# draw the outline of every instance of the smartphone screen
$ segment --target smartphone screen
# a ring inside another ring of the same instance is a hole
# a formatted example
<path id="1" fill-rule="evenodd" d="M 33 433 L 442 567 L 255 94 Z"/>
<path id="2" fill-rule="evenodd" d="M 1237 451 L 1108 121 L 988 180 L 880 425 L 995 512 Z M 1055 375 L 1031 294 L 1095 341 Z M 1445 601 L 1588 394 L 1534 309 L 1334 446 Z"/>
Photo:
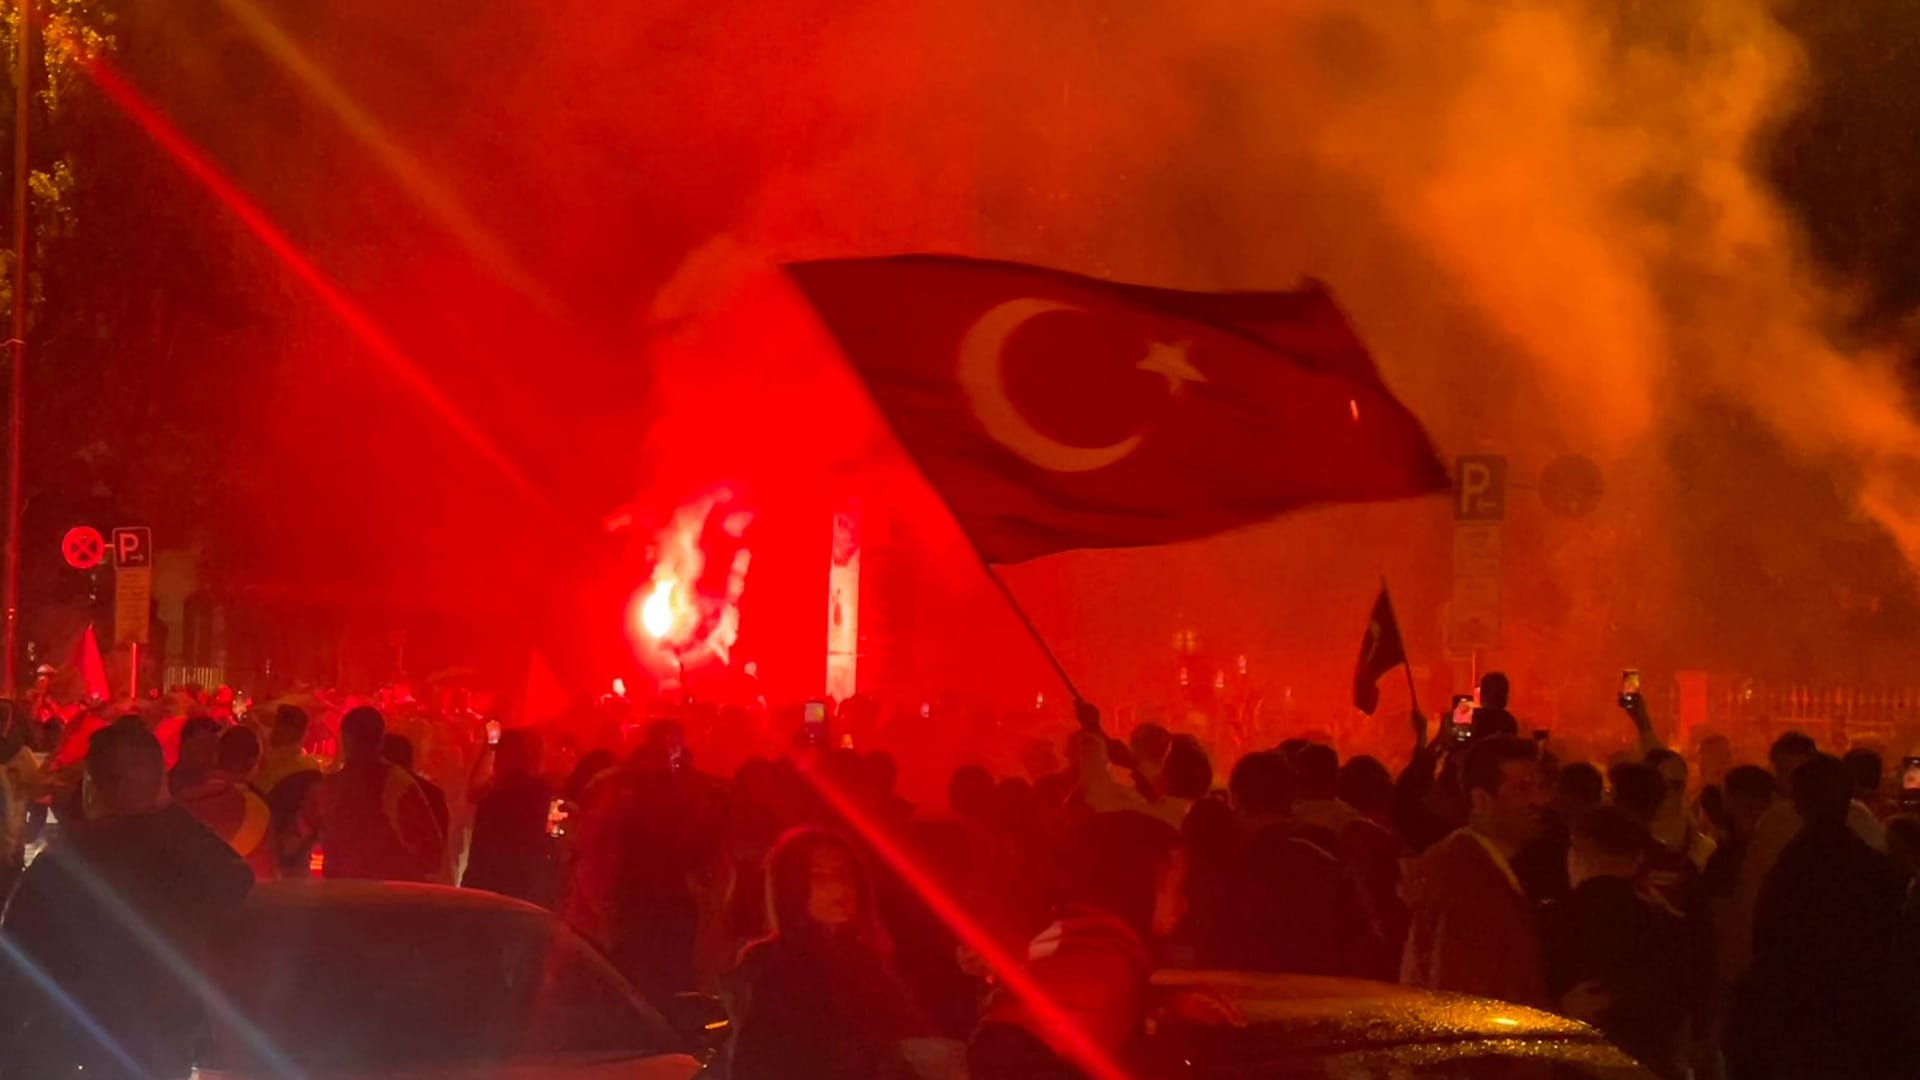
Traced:
<path id="1" fill-rule="evenodd" d="M 1452 700 L 1452 717 L 1454 736 L 1458 741 L 1470 741 L 1472 737 L 1475 699 L 1473 694 L 1455 694 Z"/>
<path id="2" fill-rule="evenodd" d="M 1901 802 L 1908 804 L 1920 803 L 1920 756 L 1905 756 L 1901 763 Z"/>
<path id="3" fill-rule="evenodd" d="M 1641 678 L 1640 669 L 1629 668 L 1622 671 L 1621 690 L 1618 701 L 1621 708 L 1631 710 L 1638 706 L 1641 700 Z"/>
<path id="4" fill-rule="evenodd" d="M 501 736 L 501 723 L 496 719 L 490 719 L 485 723 L 487 746 L 497 746 Z"/>
<path id="5" fill-rule="evenodd" d="M 824 745 L 826 741 L 827 717 L 827 709 L 826 702 L 819 700 L 805 702 L 803 714 L 803 730 L 805 739 L 809 744 L 817 746 Z"/>
<path id="6" fill-rule="evenodd" d="M 550 801 L 547 819 L 547 836 L 556 838 L 564 836 L 566 832 L 566 825 L 569 815 L 563 799 L 554 797 Z"/>

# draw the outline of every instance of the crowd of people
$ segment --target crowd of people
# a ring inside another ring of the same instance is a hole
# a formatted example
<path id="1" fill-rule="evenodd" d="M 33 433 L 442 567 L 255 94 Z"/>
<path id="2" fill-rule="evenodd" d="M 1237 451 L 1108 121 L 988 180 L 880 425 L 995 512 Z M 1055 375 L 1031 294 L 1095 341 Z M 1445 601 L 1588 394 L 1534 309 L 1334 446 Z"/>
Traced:
<path id="1" fill-rule="evenodd" d="M 550 908 L 595 944 L 650 998 L 705 990 L 727 1003 L 734 1036 L 714 1068 L 739 1080 L 969 1074 L 981 1080 L 1078 1075 L 1060 1053 L 1056 1009 L 1105 1052 L 1123 1060 L 1149 1018 L 1148 974 L 1162 966 L 1363 977 L 1535 1006 L 1590 1023 L 1661 1078 L 1914 1076 L 1920 1020 L 1920 823 L 1886 794 L 1882 757 L 1863 747 L 1836 759 L 1796 732 L 1777 738 L 1766 765 L 1690 759 L 1662 745 L 1640 699 L 1622 700 L 1640 748 L 1603 763 L 1557 760 L 1549 741 L 1520 735 L 1504 675 L 1484 677 L 1470 725 L 1413 716 L 1410 761 L 1397 775 L 1378 759 L 1295 738 L 1218 769 L 1199 739 L 1149 722 L 1114 740 L 1088 707 L 1055 745 L 1028 746 L 1019 776 L 965 763 L 952 771 L 943 809 L 921 809 L 900 795 L 896 760 L 804 725 L 783 754 L 747 757 L 726 778 L 704 770 L 683 724 L 663 715 L 558 753 L 539 726 L 504 727 L 459 703 L 422 724 L 392 722 L 375 703 L 329 708 L 318 721 L 298 703 L 236 713 L 229 696 L 184 691 L 165 704 L 57 718 L 9 709 L 0 744 L 11 899 L 0 926 L 0 1062 L 18 1076 L 54 1060 L 100 1058 L 98 1025 L 137 1075 L 183 1075 L 194 1045 L 193 994 L 154 991 L 192 976 L 193 957 L 255 881 L 311 876 L 443 883 L 498 892 Z M 1052 1005 L 1009 990 L 1008 956 Z M 28 867 L 24 856 L 42 843 L 48 809 L 59 832 Z"/>

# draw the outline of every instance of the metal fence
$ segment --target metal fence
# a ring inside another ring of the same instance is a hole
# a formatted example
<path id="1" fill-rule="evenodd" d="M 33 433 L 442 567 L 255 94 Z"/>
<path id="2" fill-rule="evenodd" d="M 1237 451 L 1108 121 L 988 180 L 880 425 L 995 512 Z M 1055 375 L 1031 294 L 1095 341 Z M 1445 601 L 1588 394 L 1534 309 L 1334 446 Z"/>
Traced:
<path id="1" fill-rule="evenodd" d="M 191 684 L 198 685 L 209 689 L 225 684 L 227 680 L 227 674 L 224 668 L 217 666 L 168 665 L 164 670 L 162 687 L 173 687 Z"/>
<path id="2" fill-rule="evenodd" d="M 1920 687 L 1874 687 L 1835 683 L 1801 682 L 1775 682 L 1739 677 L 1716 681 L 1710 701 L 1709 722 L 1715 729 L 1739 739 L 1768 740 L 1788 730 L 1801 730 L 1831 750 L 1868 745 L 1901 754 L 1909 752 L 1920 733 Z"/>

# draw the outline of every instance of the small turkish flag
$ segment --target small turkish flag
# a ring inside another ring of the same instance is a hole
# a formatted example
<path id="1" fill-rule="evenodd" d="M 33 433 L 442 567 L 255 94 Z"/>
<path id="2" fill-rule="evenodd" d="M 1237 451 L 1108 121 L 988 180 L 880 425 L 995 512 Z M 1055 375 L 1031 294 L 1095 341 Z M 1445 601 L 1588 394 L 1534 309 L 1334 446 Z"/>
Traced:
<path id="1" fill-rule="evenodd" d="M 1377 710 L 1380 698 L 1377 682 L 1387 672 L 1408 662 L 1404 641 L 1398 626 L 1388 589 L 1383 582 L 1368 622 L 1354 676 L 1354 706 L 1360 711 L 1370 716 Z"/>
<path id="2" fill-rule="evenodd" d="M 1013 563 L 1069 549 L 1144 546 L 1200 537 L 1312 504 L 1387 500 L 1446 490 L 1449 482 L 1422 426 L 1383 385 L 1367 353 L 1326 291 L 1314 283 L 1297 292 L 1208 294 L 1117 284 L 1029 266 L 939 255 L 792 263 L 787 271 L 820 315 L 901 440 L 988 563 Z"/>

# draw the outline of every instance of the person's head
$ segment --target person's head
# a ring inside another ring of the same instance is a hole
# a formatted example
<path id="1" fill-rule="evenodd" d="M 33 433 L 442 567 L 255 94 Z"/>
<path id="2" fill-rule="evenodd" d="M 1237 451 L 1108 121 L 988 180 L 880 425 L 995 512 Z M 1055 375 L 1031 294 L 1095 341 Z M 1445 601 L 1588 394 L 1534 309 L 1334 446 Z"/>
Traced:
<path id="1" fill-rule="evenodd" d="M 216 756 L 216 768 L 223 772 L 237 776 L 246 776 L 254 770 L 262 756 L 262 748 L 257 733 L 251 728 L 244 725 L 237 725 L 224 730 L 219 738 Z"/>
<path id="2" fill-rule="evenodd" d="M 1095 814 L 1073 828 L 1065 848 L 1063 898 L 1068 902 L 1090 906 L 1120 918 L 1147 939 L 1169 935 L 1185 913 L 1186 862 L 1177 831 L 1167 823 L 1134 811 Z"/>
<path id="3" fill-rule="evenodd" d="M 415 751 L 412 740 L 405 735 L 397 732 L 387 732 L 381 738 L 382 757 L 390 763 L 410 772 L 414 769 Z"/>
<path id="4" fill-rule="evenodd" d="M 1337 753 L 1331 746 L 1315 743 L 1302 748 L 1293 759 L 1297 797 L 1308 800 L 1327 800 L 1337 798 L 1339 789 L 1339 762 Z"/>
<path id="5" fill-rule="evenodd" d="M 649 721 L 645 728 L 644 741 L 647 745 L 662 748 L 669 753 L 685 748 L 685 734 L 683 726 L 676 720 L 663 718 Z"/>
<path id="6" fill-rule="evenodd" d="M 583 798 L 590 783 L 602 774 L 615 767 L 618 761 L 617 755 L 611 749 L 601 748 L 590 751 L 581 757 L 567 779 L 565 797 L 576 802 Z M 502 732 L 503 742 L 507 733 Z"/>
<path id="7" fill-rule="evenodd" d="M 1363 755 L 1348 759 L 1341 767 L 1339 781 L 1339 797 L 1353 808 L 1370 817 L 1383 818 L 1391 812 L 1395 788 L 1392 776 L 1384 764 L 1374 757 Z"/>
<path id="8" fill-rule="evenodd" d="M 1513 736 L 1497 736 L 1476 742 L 1468 753 L 1461 771 L 1462 785 L 1470 805 L 1470 823 L 1474 829 L 1510 850 L 1517 850 L 1540 834 L 1548 799 L 1540 771 L 1538 748 L 1534 741 Z"/>
<path id="9" fill-rule="evenodd" d="M 1479 703 L 1482 708 L 1504 710 L 1509 706 L 1511 688 L 1508 676 L 1502 672 L 1493 671 L 1482 675 L 1479 684 Z"/>
<path id="10" fill-rule="evenodd" d="M 1733 744 L 1726 736 L 1717 733 L 1707 735 L 1701 739 L 1698 749 L 1698 757 L 1702 782 L 1708 784 L 1721 784 L 1734 764 Z"/>
<path id="11" fill-rule="evenodd" d="M 1209 758 L 1197 738 L 1184 734 L 1173 738 L 1166 757 L 1162 778 L 1166 794 L 1172 797 L 1197 800 L 1205 796 L 1212 787 L 1213 771 Z"/>
<path id="12" fill-rule="evenodd" d="M 1773 775 L 1765 769 L 1755 765 L 1739 765 L 1728 770 L 1722 784 L 1723 803 L 1729 829 L 1735 837 L 1749 836 L 1760 819 L 1772 805 L 1777 793 L 1777 786 Z"/>
<path id="13" fill-rule="evenodd" d="M 766 898 L 768 918 L 774 933 L 784 938 L 850 936 L 880 945 L 870 878 L 856 848 L 840 834 L 825 829 L 808 827 L 788 831 L 768 854 L 766 865 Z"/>
<path id="14" fill-rule="evenodd" d="M 1769 751 L 1769 761 L 1782 794 L 1791 794 L 1792 774 L 1799 766 L 1817 754 L 1817 747 L 1812 738 L 1798 731 L 1789 731 L 1776 738 Z"/>
<path id="15" fill-rule="evenodd" d="M 997 781 L 992 802 L 992 815 L 998 829 L 1007 836 L 1024 836 L 1029 834 L 1036 821 L 1043 819 L 1046 809 L 1041 803 L 1033 785 L 1023 777 L 1006 777 Z"/>
<path id="16" fill-rule="evenodd" d="M 1128 745 L 1134 759 L 1136 767 L 1142 774 L 1151 778 L 1159 776 L 1172 746 L 1172 737 L 1166 728 L 1156 723 L 1148 722 L 1137 726 L 1129 736 Z"/>
<path id="17" fill-rule="evenodd" d="M 308 715 L 302 708 L 284 703 L 276 709 L 271 728 L 271 744 L 275 747 L 299 747 L 304 743 L 309 725 Z"/>
<path id="18" fill-rule="evenodd" d="M 1062 767 L 1061 760 L 1052 741 L 1044 737 L 1036 737 L 1023 744 L 1020 754 L 1021 765 L 1029 779 L 1036 781 L 1060 771 Z"/>
<path id="19" fill-rule="evenodd" d="M 1884 779 L 1884 759 L 1877 750 L 1866 747 L 1856 747 L 1846 752 L 1843 761 L 1851 779 L 1854 798 L 1869 800 L 1878 794 Z"/>
<path id="20" fill-rule="evenodd" d="M 867 780 L 873 792 L 877 795 L 884 797 L 895 795 L 898 781 L 898 765 L 892 754 L 882 750 L 867 751 L 865 758 Z"/>
<path id="21" fill-rule="evenodd" d="M 1669 809 L 1683 804 L 1689 781 L 1689 768 L 1684 756 L 1668 748 L 1662 747 L 1647 752 L 1645 763 L 1654 767 L 1662 779 L 1664 795 L 1663 805 Z"/>
<path id="22" fill-rule="evenodd" d="M 948 804 L 954 815 L 964 820 L 982 821 L 990 814 L 995 783 L 994 779 L 987 769 L 977 764 L 960 765 L 952 774 L 948 786 Z"/>
<path id="23" fill-rule="evenodd" d="M 1196 875 L 1201 875 L 1204 870 L 1224 870 L 1241 862 L 1240 839 L 1242 835 L 1240 822 L 1226 801 L 1210 798 L 1197 801 L 1183 819 L 1180 829 L 1182 841 L 1189 854 L 1191 865 Z M 1189 887 L 1191 896 L 1193 886 L 1200 883 L 1190 879 Z"/>
<path id="24" fill-rule="evenodd" d="M 1920 873 L 1920 819 L 1911 815 L 1901 814 L 1888 819 L 1885 827 L 1889 857 L 1901 882 L 1905 884 L 1911 883 Z"/>
<path id="25" fill-rule="evenodd" d="M 1576 888 L 1585 882 L 1597 878 L 1636 878 L 1651 844 L 1651 836 L 1642 822 L 1618 807 L 1602 805 L 1588 810 L 1575 818 L 1571 825 L 1568 867 L 1570 881 Z"/>
<path id="26" fill-rule="evenodd" d="M 178 764 L 191 770 L 206 770 L 214 767 L 222 726 L 210 717 L 194 716 L 184 722 L 181 731 L 178 755 Z"/>
<path id="27" fill-rule="evenodd" d="M 1794 803 L 1807 828 L 1844 828 L 1853 798 L 1852 779 L 1844 763 L 1831 755 L 1817 753 L 1800 764 L 1793 774 L 1792 789 Z"/>
<path id="28" fill-rule="evenodd" d="M 866 758 L 859 751 L 842 747 L 824 750 L 818 757 L 818 777 L 832 790 L 840 792 L 863 807 L 871 809 L 874 803 L 874 794 Z"/>
<path id="29" fill-rule="evenodd" d="M 1695 815 L 1703 820 L 1717 844 L 1732 835 L 1732 826 L 1726 812 L 1724 792 L 1720 786 L 1709 784 L 1702 789 L 1694 804 Z"/>
<path id="30" fill-rule="evenodd" d="M 385 732 L 384 718 L 378 710 L 370 706 L 360 706 L 348 711 L 341 719 L 340 734 L 343 757 L 347 762 L 372 761 L 382 757 Z"/>
<path id="31" fill-rule="evenodd" d="M 1651 826 L 1666 798 L 1666 782 L 1656 767 L 1640 762 L 1623 762 L 1613 766 L 1608 773 L 1612 796 L 1612 805 L 1627 813 L 1644 826 Z"/>
<path id="32" fill-rule="evenodd" d="M 1287 817 L 1293 796 L 1293 781 L 1291 768 L 1279 750 L 1248 753 L 1236 764 L 1229 778 L 1229 793 L 1232 806 L 1244 820 L 1253 821 Z"/>
<path id="33" fill-rule="evenodd" d="M 541 755 L 538 732 L 525 728 L 515 728 L 503 731 L 495 749 L 494 769 L 498 775 L 533 775 L 539 772 Z"/>
<path id="34" fill-rule="evenodd" d="M 1558 811 L 1569 821 L 1580 814 L 1603 803 L 1605 794 L 1605 780 L 1599 769 L 1591 763 L 1582 761 L 1563 765 L 1555 777 L 1555 801 Z"/>
<path id="35" fill-rule="evenodd" d="M 166 781 L 165 758 L 159 742 L 135 716 L 132 723 L 117 722 L 95 733 L 90 742 L 84 768 L 84 804 L 89 818 L 141 815 L 161 807 Z"/>

